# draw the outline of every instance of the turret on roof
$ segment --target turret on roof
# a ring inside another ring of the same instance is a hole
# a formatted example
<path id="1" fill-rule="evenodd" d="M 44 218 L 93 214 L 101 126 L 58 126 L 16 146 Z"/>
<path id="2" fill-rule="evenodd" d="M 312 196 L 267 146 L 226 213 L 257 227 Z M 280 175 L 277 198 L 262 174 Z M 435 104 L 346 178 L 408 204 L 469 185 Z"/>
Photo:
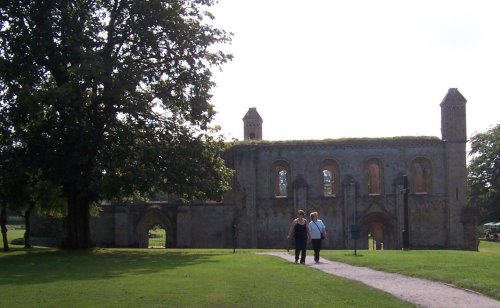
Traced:
<path id="1" fill-rule="evenodd" d="M 450 105 L 462 105 L 466 103 L 467 101 L 463 95 L 459 92 L 457 88 L 450 88 L 440 104 L 442 106 L 443 104 Z"/>
<path id="2" fill-rule="evenodd" d="M 244 140 L 251 140 L 262 141 L 262 125 L 263 121 L 261 117 L 257 111 L 255 107 L 250 107 L 243 119 L 244 125 Z"/>

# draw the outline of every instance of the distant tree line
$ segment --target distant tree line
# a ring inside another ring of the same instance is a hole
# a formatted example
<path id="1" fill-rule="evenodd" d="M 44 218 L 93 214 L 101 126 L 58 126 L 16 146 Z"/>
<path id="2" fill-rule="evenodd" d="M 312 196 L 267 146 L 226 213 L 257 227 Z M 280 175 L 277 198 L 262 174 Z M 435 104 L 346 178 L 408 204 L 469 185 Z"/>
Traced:
<path id="1" fill-rule="evenodd" d="M 491 221 L 500 222 L 500 124 L 498 124 L 485 132 L 475 134 L 470 140 L 471 149 L 469 154 L 471 158 L 468 167 L 469 202 L 482 208 L 482 222 Z"/>

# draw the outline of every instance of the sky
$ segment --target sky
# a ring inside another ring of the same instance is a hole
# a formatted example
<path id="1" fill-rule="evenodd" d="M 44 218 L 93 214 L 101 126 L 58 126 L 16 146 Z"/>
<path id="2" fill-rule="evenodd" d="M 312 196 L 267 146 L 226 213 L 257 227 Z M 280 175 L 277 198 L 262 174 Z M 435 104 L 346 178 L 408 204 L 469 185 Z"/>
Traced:
<path id="1" fill-rule="evenodd" d="M 233 60 L 214 73 L 215 88 L 212 102 L 217 113 L 214 124 L 220 125 L 225 138 L 243 140 L 243 117 L 250 107 L 255 107 L 263 119 L 263 140 L 313 140 L 353 137 L 430 136 L 441 137 L 440 104 L 449 88 L 457 88 L 467 100 L 467 137 L 479 132 L 484 132 L 500 122 L 500 1 L 494 0 L 461 1 L 435 0 L 408 1 L 404 0 L 307 0 L 222 0 L 209 10 L 215 15 L 215 25 L 234 34 L 231 45 L 222 48 L 235 56 Z"/>

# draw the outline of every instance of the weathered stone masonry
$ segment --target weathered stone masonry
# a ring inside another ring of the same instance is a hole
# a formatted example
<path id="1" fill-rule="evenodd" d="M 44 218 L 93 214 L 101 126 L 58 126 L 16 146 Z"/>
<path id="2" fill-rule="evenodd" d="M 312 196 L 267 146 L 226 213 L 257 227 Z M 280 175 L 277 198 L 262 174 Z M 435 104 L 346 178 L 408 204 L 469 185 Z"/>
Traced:
<path id="1" fill-rule="evenodd" d="M 245 141 L 236 144 L 222 154 L 228 165 L 236 171 L 232 190 L 224 197 L 223 202 L 195 202 L 188 206 L 174 201 L 127 205 L 106 205 L 101 217 L 92 221 L 91 228 L 94 242 L 101 245 L 147 247 L 147 230 L 157 223 L 167 230 L 167 242 L 170 247 L 226 247 L 271 248 L 283 248 L 287 246 L 286 235 L 289 225 L 297 210 L 318 211 L 322 220 L 327 224 L 329 235 L 324 248 L 352 248 L 354 244 L 350 238 L 349 227 L 353 223 L 361 226 L 361 238 L 356 245 L 361 249 L 367 248 L 369 232 L 376 240 L 378 248 L 401 249 L 403 224 L 403 175 L 407 175 L 410 183 L 409 208 L 410 249 L 434 248 L 477 249 L 477 240 L 474 233 L 475 211 L 466 205 L 466 99 L 455 89 L 450 89 L 441 103 L 442 137 L 409 137 L 345 139 L 314 141 L 290 141 L 270 142 L 262 141 L 262 119 L 255 108 L 250 108 L 243 121 Z"/>

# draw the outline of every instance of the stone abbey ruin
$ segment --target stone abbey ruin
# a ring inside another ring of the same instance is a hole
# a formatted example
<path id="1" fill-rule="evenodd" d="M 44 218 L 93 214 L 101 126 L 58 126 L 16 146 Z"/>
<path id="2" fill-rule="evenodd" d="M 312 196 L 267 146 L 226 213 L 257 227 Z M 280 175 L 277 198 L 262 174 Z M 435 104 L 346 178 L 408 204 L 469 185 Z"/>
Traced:
<path id="1" fill-rule="evenodd" d="M 148 232 L 154 225 L 166 229 L 166 247 L 261 248 L 283 248 L 287 246 L 286 235 L 290 224 L 298 209 L 318 212 L 328 228 L 329 237 L 324 243 L 325 249 L 349 249 L 354 247 L 349 228 L 354 224 L 360 226 L 360 239 L 356 242 L 359 249 L 368 249 L 368 235 L 372 236 L 378 249 L 403 249 L 403 232 L 405 225 L 403 176 L 408 178 L 407 215 L 409 249 L 461 249 L 474 250 L 478 247 L 475 231 L 477 215 L 473 207 L 467 205 L 466 196 L 466 100 L 456 88 L 450 88 L 441 103 L 441 137 L 346 138 L 337 140 L 285 141 L 271 142 L 262 140 L 262 119 L 255 108 L 250 108 L 243 119 L 245 140 L 236 144 L 223 153 L 227 165 L 236 171 L 232 188 L 220 202 L 197 201 L 185 206 L 173 198 L 163 201 L 134 204 L 104 204 L 100 217 L 91 220 L 91 239 L 97 245 L 124 247 L 148 247 Z"/>

